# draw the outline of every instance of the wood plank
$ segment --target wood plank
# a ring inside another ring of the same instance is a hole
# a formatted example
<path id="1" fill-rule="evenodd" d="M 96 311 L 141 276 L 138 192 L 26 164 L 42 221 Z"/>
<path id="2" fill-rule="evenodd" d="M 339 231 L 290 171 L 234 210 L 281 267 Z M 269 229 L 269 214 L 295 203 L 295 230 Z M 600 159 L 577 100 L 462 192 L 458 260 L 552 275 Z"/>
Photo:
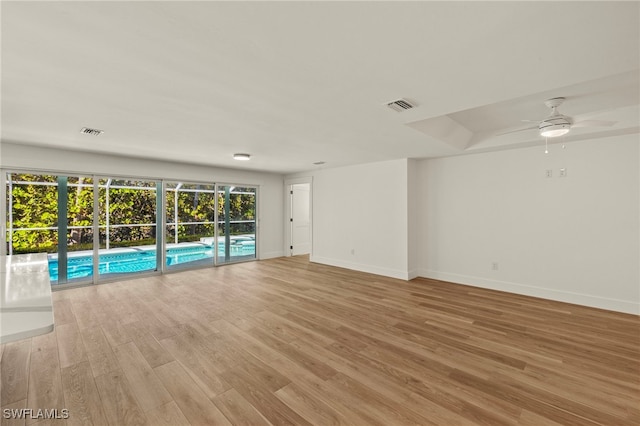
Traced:
<path id="1" fill-rule="evenodd" d="M 536 397 L 525 391 L 521 391 L 506 384 L 493 382 L 481 379 L 460 371 L 455 371 L 450 374 L 450 377 L 458 382 L 474 388 L 478 391 L 487 393 L 507 401 L 510 401 L 518 405 L 523 405 L 546 417 L 553 418 L 561 420 L 561 423 L 574 424 L 596 425 L 600 423 L 595 420 L 589 420 L 583 416 L 584 411 L 590 411 L 589 407 L 581 406 L 578 411 L 567 410 L 563 407 L 557 405 L 555 401 L 555 395 L 548 395 L 546 399 Z M 603 414 L 597 416 L 607 418 L 606 422 L 601 424 L 614 424 L 618 422 L 611 422 L 611 418 Z"/>
<path id="2" fill-rule="evenodd" d="M 132 341 L 114 348 L 115 354 L 121 367 L 124 372 L 141 408 L 145 411 L 151 410 L 172 400 L 169 394 L 137 348 Z"/>
<path id="3" fill-rule="evenodd" d="M 56 327 L 54 331 L 56 333 L 58 344 L 60 367 L 65 368 L 88 360 L 85 349 L 79 329 L 76 323 L 72 323 L 64 324 Z"/>
<path id="4" fill-rule="evenodd" d="M 178 362 L 174 361 L 155 368 L 156 372 L 185 416 L 192 425 L 232 425 L 224 415 L 200 389 Z"/>
<path id="5" fill-rule="evenodd" d="M 119 321 L 111 319 L 110 321 L 101 323 L 102 329 L 110 345 L 113 347 L 132 341 L 131 337 L 128 333 L 126 327 Z"/>
<path id="6" fill-rule="evenodd" d="M 276 331 L 282 331 L 281 336 L 291 340 L 298 339 L 307 340 L 315 342 L 320 342 L 324 345 L 333 343 L 332 339 L 326 337 L 314 330 L 306 328 L 284 317 L 278 315 L 268 310 L 265 310 L 253 316 L 254 320 L 262 323 Z"/>
<path id="7" fill-rule="evenodd" d="M 109 423 L 112 425 L 144 425 L 148 424 L 145 416 L 139 406 L 132 390 L 124 374 L 121 370 L 109 372 L 95 378 L 96 385 L 101 398 L 105 413 Z"/>
<path id="8" fill-rule="evenodd" d="M 72 364 L 70 367 L 63 368 L 61 373 L 65 403 L 65 408 L 69 409 L 69 417 L 67 420 L 67 425 L 106 425 L 108 424 L 101 401 L 93 376 L 89 361 Z"/>
<path id="9" fill-rule="evenodd" d="M 377 425 L 386 426 L 383 422 L 371 415 L 366 408 L 362 406 L 362 401 L 354 400 L 353 395 L 344 395 L 329 384 L 287 358 L 284 357 L 274 361 L 273 366 L 287 372 L 290 376 L 295 378 L 294 383 L 316 398 L 318 400 L 323 402 L 334 410 L 341 414 L 348 424 L 357 425 Z"/>
<path id="10" fill-rule="evenodd" d="M 32 338 L 31 356 L 29 373 L 28 406 L 35 409 L 56 409 L 61 410 L 65 408 L 60 367 L 58 356 L 58 351 L 56 333 L 48 333 L 48 334 L 37 336 Z M 30 421 L 28 419 L 27 424 L 35 423 L 35 420 Z"/>
<path id="11" fill-rule="evenodd" d="M 10 405 L 27 399 L 27 395 L 29 376 L 29 367 L 31 355 L 31 339 L 26 339 L 14 342 L 7 343 L 2 354 L 2 361 L 0 364 L 0 380 L 2 383 L 1 389 L 0 406 Z"/>
<path id="12" fill-rule="evenodd" d="M 75 322 L 76 320 L 75 316 L 73 312 L 72 305 L 70 299 L 59 299 L 53 301 L 54 323 L 56 327 L 60 325 Z"/>
<path id="13" fill-rule="evenodd" d="M 222 336 L 235 345 L 250 353 L 264 362 L 267 363 L 279 357 L 279 353 L 255 338 L 241 329 L 224 320 L 218 320 L 213 323 L 218 331 L 217 335 Z"/>
<path id="14" fill-rule="evenodd" d="M 120 366 L 111 348 L 104 335 L 100 326 L 93 326 L 95 327 L 81 329 L 80 332 L 86 352 L 94 377 L 100 376 L 110 372 L 119 370 Z"/>
<path id="15" fill-rule="evenodd" d="M 191 378 L 206 395 L 208 398 L 212 398 L 219 394 L 224 392 L 231 387 L 225 381 L 221 379 L 217 373 L 217 368 L 212 357 L 201 351 L 196 347 L 189 345 L 188 340 L 181 335 L 176 335 L 161 341 L 162 346 L 177 360 Z"/>
<path id="16" fill-rule="evenodd" d="M 366 401 L 366 405 L 376 417 L 382 420 L 387 424 L 394 424 L 398 425 L 403 424 L 421 425 L 430 423 L 428 419 L 417 414 L 411 410 L 404 408 L 400 408 L 400 406 L 384 397 L 379 391 L 381 389 L 372 389 L 353 379 L 348 376 L 339 373 L 327 381 L 334 386 L 341 389 L 347 393 L 357 396 L 364 401 Z"/>
<path id="17" fill-rule="evenodd" d="M 123 325 L 127 333 L 140 351 L 143 356 L 152 368 L 173 361 L 174 357 L 160 344 L 144 325 L 141 321 L 137 321 Z"/>
<path id="18" fill-rule="evenodd" d="M 137 316 L 142 323 L 157 340 L 161 340 L 174 335 L 175 333 L 173 326 L 164 324 L 155 316 L 150 307 L 140 301 L 139 308 L 137 312 Z"/>
<path id="19" fill-rule="evenodd" d="M 116 320 L 124 324 L 140 320 L 139 319 L 135 296 L 129 291 L 130 289 L 125 285 L 118 283 L 116 287 L 107 294 L 107 297 L 110 297 L 111 301 L 109 305 L 109 310 L 111 313 L 111 320 Z"/>
<path id="20" fill-rule="evenodd" d="M 377 390 L 390 400 L 400 404 L 405 400 L 410 392 L 410 389 L 393 380 L 393 375 L 389 374 L 379 374 L 369 365 L 350 360 L 351 354 L 347 355 L 308 343 L 303 343 L 293 342 L 292 344 L 300 351 L 317 357 L 323 362 L 335 369 L 337 371 L 354 379 L 359 381 L 370 388 Z M 413 379 L 405 374 L 403 382 L 410 383 Z M 383 370 L 392 371 L 392 367 L 382 366 Z"/>
<path id="21" fill-rule="evenodd" d="M 233 370 L 222 374 L 222 376 L 228 383 L 266 418 L 275 425 L 312 425 L 306 420 L 276 397 L 270 389 L 266 388 L 261 380 L 257 380 L 244 369 Z"/>
<path id="22" fill-rule="evenodd" d="M 149 425 L 160 426 L 190 426 L 190 423 L 179 408 L 175 401 L 170 402 L 148 411 L 146 413 Z"/>
<path id="23" fill-rule="evenodd" d="M 285 386 L 292 381 L 275 369 L 249 354 L 245 356 L 238 356 L 237 367 L 232 370 L 236 372 L 241 371 L 253 380 L 254 383 L 259 383 L 260 386 L 269 391 L 273 392 Z"/>
<path id="24" fill-rule="evenodd" d="M 454 370 L 450 368 L 442 368 L 437 360 L 432 360 L 429 356 L 418 357 L 402 350 L 395 351 L 389 348 L 372 347 L 362 350 L 360 354 L 370 361 L 362 361 L 367 365 L 374 365 L 380 362 L 382 366 L 386 365 L 391 366 L 388 371 L 395 371 L 390 376 L 396 384 L 404 382 L 406 391 L 410 392 L 407 398 L 407 403 L 413 407 L 418 407 L 415 412 L 422 413 L 424 407 L 431 405 L 439 406 L 446 420 L 450 417 L 449 412 L 457 413 L 462 417 L 475 424 L 500 424 L 506 421 L 516 419 L 520 413 L 519 407 L 501 399 L 492 397 L 456 383 L 451 383 L 448 375 Z M 406 373 L 406 379 L 402 378 Z"/>
<path id="25" fill-rule="evenodd" d="M 99 325 L 98 319 L 94 313 L 94 309 L 85 297 L 76 297 L 71 299 L 71 303 L 73 311 L 79 329 L 94 327 Z"/>
<path id="26" fill-rule="evenodd" d="M 294 383 L 291 383 L 275 392 L 277 397 L 297 413 L 313 424 L 332 425 L 350 424 L 341 414 Z"/>
<path id="27" fill-rule="evenodd" d="M 232 424 L 241 425 L 253 425 L 257 426 L 262 425 L 271 425 L 271 423 L 254 407 L 234 389 L 231 389 L 213 398 L 213 402 L 230 421 Z"/>
<path id="28" fill-rule="evenodd" d="M 553 421 L 548 418 L 539 415 L 534 413 L 527 410 L 523 410 L 517 425 L 526 426 L 538 426 L 542 425 L 549 426 L 559 426 L 563 423 L 558 423 Z"/>
<path id="29" fill-rule="evenodd" d="M 317 376 L 323 380 L 327 380 L 337 374 L 337 370 L 330 366 L 329 364 L 322 361 L 317 357 L 312 354 L 303 351 L 297 348 L 294 345 L 290 344 L 281 348 L 280 351 L 282 354 Z M 293 343 L 298 344 L 298 341 Z"/>

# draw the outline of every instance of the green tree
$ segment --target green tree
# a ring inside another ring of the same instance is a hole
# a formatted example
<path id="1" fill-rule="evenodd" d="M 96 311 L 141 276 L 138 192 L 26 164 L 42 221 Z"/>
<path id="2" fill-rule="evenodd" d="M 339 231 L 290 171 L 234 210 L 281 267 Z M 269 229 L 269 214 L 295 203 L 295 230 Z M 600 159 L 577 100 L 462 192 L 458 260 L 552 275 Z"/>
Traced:
<path id="1" fill-rule="evenodd" d="M 13 229 L 22 229 L 13 231 L 11 242 L 14 253 L 45 252 L 53 252 L 57 250 L 58 237 L 56 229 L 41 229 L 57 227 L 57 208 L 58 204 L 57 195 L 57 177 L 49 175 L 14 174 L 10 176 L 13 181 L 11 193 L 12 200 L 11 209 Z M 7 218 L 7 230 L 9 227 L 9 218 Z M 40 185 L 36 183 L 45 183 L 45 185 Z"/>
<path id="2" fill-rule="evenodd" d="M 82 250 L 91 249 L 94 237 L 92 228 L 94 206 L 93 179 L 86 177 L 68 177 L 67 205 L 69 234 L 61 238 L 58 234 L 58 175 L 11 174 L 11 198 L 10 213 L 14 229 L 11 241 L 14 253 L 56 252 L 58 244 L 67 244 L 69 250 Z M 156 182 L 132 180 L 101 180 L 99 187 L 99 219 L 101 248 L 105 245 L 107 216 L 109 219 L 109 238 L 111 247 L 154 244 L 156 234 Z M 212 185 L 185 184 L 182 190 L 178 190 L 178 241 L 196 241 L 203 237 L 213 236 L 215 231 L 214 214 L 217 195 L 219 220 L 225 220 L 224 192 L 214 193 Z M 238 187 L 230 194 L 228 218 L 232 221 L 251 221 L 246 223 L 232 223 L 230 231 L 232 235 L 255 232 L 255 189 Z M 173 191 L 167 191 L 167 241 L 173 241 L 175 200 Z M 107 194 L 110 202 L 107 213 Z"/>

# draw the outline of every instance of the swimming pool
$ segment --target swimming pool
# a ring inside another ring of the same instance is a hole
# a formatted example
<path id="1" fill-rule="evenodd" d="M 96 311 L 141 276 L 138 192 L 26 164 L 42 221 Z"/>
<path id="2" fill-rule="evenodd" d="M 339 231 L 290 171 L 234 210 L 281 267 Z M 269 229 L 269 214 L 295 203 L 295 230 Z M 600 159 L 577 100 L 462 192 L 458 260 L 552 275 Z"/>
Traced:
<path id="1" fill-rule="evenodd" d="M 99 255 L 99 275 L 129 273 L 156 270 L 156 250 L 150 247 L 129 248 L 113 249 Z M 166 257 L 167 265 L 172 266 L 214 258 L 214 248 L 209 245 L 196 243 L 176 244 L 178 245 L 167 249 Z M 70 253 L 67 262 L 67 278 L 70 280 L 89 277 L 93 275 L 93 258 L 92 254 Z M 230 244 L 231 257 L 238 257 L 255 256 L 255 241 L 245 241 L 241 244 Z M 49 255 L 49 273 L 51 282 L 56 283 L 58 279 L 58 261 L 57 256 Z M 225 254 L 224 242 L 218 242 L 218 256 L 224 258 Z"/>

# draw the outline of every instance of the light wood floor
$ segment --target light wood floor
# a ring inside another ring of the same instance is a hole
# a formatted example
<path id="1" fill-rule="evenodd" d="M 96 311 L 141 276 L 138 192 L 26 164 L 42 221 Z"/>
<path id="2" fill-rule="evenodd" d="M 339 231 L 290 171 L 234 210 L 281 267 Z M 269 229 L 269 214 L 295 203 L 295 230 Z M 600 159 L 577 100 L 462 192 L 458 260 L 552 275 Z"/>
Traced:
<path id="1" fill-rule="evenodd" d="M 55 332 L 1 346 L 1 408 L 69 409 L 69 420 L 37 423 L 80 425 L 96 424 L 177 425 L 185 424 L 288 425 L 519 424 L 640 425 L 640 317 L 423 279 L 407 282 L 309 263 L 304 256 L 241 264 L 54 292 Z"/>

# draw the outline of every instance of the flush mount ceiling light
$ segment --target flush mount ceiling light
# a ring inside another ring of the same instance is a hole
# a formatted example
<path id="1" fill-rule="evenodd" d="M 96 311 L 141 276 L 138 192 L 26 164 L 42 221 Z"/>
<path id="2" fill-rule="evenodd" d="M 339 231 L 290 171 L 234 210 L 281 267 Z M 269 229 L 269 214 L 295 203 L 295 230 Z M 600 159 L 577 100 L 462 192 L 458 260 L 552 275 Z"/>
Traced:
<path id="1" fill-rule="evenodd" d="M 250 160 L 250 154 L 242 153 L 237 153 L 233 155 L 233 158 L 236 160 L 242 161 L 246 161 Z"/>

